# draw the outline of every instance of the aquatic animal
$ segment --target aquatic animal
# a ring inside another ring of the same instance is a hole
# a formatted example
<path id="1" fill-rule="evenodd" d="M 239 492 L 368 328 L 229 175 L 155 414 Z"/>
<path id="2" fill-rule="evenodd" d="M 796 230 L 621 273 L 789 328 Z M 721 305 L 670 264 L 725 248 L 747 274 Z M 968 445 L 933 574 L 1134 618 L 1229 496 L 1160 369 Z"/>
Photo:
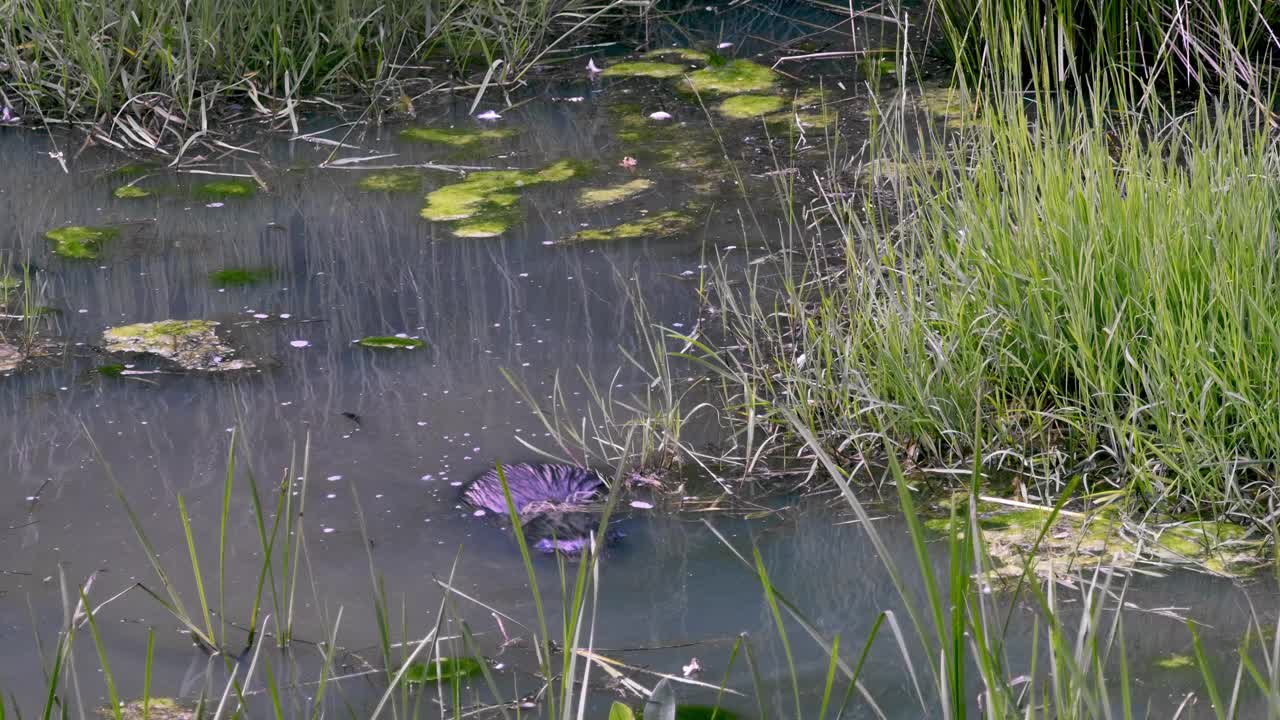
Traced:
<path id="1" fill-rule="evenodd" d="M 523 532 L 535 548 L 543 552 L 559 552 L 570 555 L 579 554 L 590 545 L 591 537 L 599 530 L 599 515 L 586 508 L 589 504 L 603 499 L 609 488 L 596 471 L 581 467 L 559 464 L 515 464 L 502 467 L 512 502 L 520 518 Z M 472 506 L 503 519 L 510 514 L 498 473 L 495 468 L 484 473 L 467 485 L 462 492 L 463 500 Z M 605 539 L 613 541 L 622 535 L 611 530 Z"/>

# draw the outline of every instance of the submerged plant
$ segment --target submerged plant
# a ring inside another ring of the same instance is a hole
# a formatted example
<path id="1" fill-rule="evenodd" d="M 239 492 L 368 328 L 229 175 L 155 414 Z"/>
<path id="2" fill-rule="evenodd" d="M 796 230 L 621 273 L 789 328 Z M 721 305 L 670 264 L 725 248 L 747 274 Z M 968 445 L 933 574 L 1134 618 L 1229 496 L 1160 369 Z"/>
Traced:
<path id="1" fill-rule="evenodd" d="M 200 184 L 193 189 L 196 195 L 208 198 L 248 197 L 255 195 L 257 190 L 257 185 L 249 180 L 237 178 L 214 181 Z"/>

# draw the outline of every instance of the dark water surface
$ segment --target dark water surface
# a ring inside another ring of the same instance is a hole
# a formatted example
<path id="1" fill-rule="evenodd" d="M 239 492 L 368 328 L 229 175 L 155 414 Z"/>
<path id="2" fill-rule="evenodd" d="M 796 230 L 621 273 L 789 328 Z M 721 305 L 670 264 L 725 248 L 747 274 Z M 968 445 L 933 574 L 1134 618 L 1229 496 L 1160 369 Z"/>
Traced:
<path id="1" fill-rule="evenodd" d="M 423 190 L 398 195 L 360 190 L 361 170 L 317 167 L 335 148 L 276 136 L 243 138 L 258 154 L 212 158 L 201 169 L 261 176 L 269 190 L 212 205 L 189 190 L 210 178 L 153 167 L 141 185 L 157 191 L 153 198 L 116 200 L 123 157 L 64 137 L 0 128 L 0 217 L 7 219 L 0 243 L 6 262 L 31 260 L 37 303 L 62 311 L 42 327 L 67 347 L 22 373 L 0 378 L 0 573 L 0 685 L 29 714 L 37 713 L 65 605 L 59 575 L 74 586 L 96 573 L 90 596 L 97 604 L 139 581 L 161 587 L 114 491 L 113 480 L 131 503 L 190 611 L 199 607 L 177 505 L 181 494 L 191 519 L 208 592 L 215 595 L 219 516 L 230 434 L 237 427 L 244 451 L 229 514 L 226 604 L 230 622 L 248 622 L 262 558 L 245 471 L 265 489 L 277 485 L 310 437 L 304 578 L 297 589 L 296 638 L 319 642 L 337 624 L 343 674 L 377 661 L 377 629 L 368 556 L 352 498 L 358 496 L 392 613 L 392 640 L 419 638 L 434 624 L 441 588 L 462 548 L 453 583 L 459 590 L 533 627 L 534 612 L 521 561 L 512 540 L 459 506 L 456 487 L 495 462 L 534 459 L 525 442 L 554 450 L 545 431 L 502 374 L 509 369 L 544 400 L 557 373 L 567 378 L 570 402 L 584 403 L 578 368 L 625 394 L 642 392 L 645 379 L 633 370 L 613 375 L 642 344 L 627 287 L 640 287 L 652 321 L 679 330 L 696 324 L 698 276 L 717 254 L 736 267 L 760 244 L 742 224 L 777 227 L 769 180 L 749 181 L 749 203 L 726 184 L 710 200 L 692 231 L 665 238 L 563 246 L 550 244 L 582 228 L 686 203 L 691 178 L 651 167 L 618 168 L 630 146 L 616 139 L 619 100 L 651 102 L 643 83 L 592 84 L 545 85 L 500 121 L 517 135 L 464 153 L 402 142 L 391 127 L 354 133 L 338 158 L 395 152 L 388 164 L 432 162 L 535 169 L 566 157 L 598 168 L 588 180 L 533 188 L 522 199 L 523 220 L 500 238 L 466 240 L 418 216 L 424 192 L 459 178 L 447 172 L 422 170 Z M 628 509 L 620 525 L 628 537 L 602 563 L 594 642 L 601 654 L 675 675 L 696 656 L 708 682 L 719 683 L 735 638 L 748 633 L 761 671 L 763 700 L 770 714 L 790 715 L 790 676 L 759 583 L 702 523 L 713 523 L 744 552 L 757 541 L 778 589 L 796 601 L 826 636 L 839 632 L 851 662 L 881 610 L 894 610 L 909 633 L 898 597 L 860 528 L 814 502 L 748 521 L 735 514 Z M 264 371 L 230 376 L 170 375 L 106 378 L 90 371 L 112 360 L 95 350 L 107 326 L 172 319 L 218 319 L 250 355 L 272 361 Z M 140 694 L 148 626 L 157 629 L 152 693 L 195 698 L 209 663 L 153 598 L 133 590 L 101 609 L 98 620 L 116 682 L 126 698 Z M 1274 621 L 1274 595 L 1201 576 L 1181 573 L 1137 580 L 1127 600 L 1142 608 L 1171 607 L 1201 621 L 1210 656 L 1226 671 L 1254 601 L 1265 621 Z M 1163 717 L 1200 683 L 1196 670 L 1157 670 L 1157 659 L 1191 652 L 1189 635 L 1179 620 L 1136 611 L 1126 614 L 1125 631 L 1140 705 Z M 468 619 L 508 698 L 537 690 L 528 647 L 500 649 L 502 635 L 487 608 L 455 598 L 452 617 Z M 892 636 L 881 633 L 863 679 L 890 718 L 921 717 Z M 70 261 L 51 255 L 44 231 L 64 225 L 120 225 L 122 233 L 96 261 Z M 656 188 L 634 204 L 594 211 L 576 207 L 577 192 L 639 175 L 656 180 Z M 827 659 L 799 627 L 790 627 L 805 704 L 816 714 Z M 333 712 L 360 715 L 378 701 L 382 680 L 363 676 L 340 682 L 328 699 Z M 86 706 L 101 706 L 107 697 L 89 636 L 77 638 L 76 669 Z M 733 128 L 725 148 L 749 172 L 771 146 L 760 132 Z M 297 665 L 302 682 L 315 679 L 321 651 L 301 642 L 289 658 L 264 648 L 280 678 Z M 415 126 L 473 126 L 461 101 L 421 107 Z M 746 662 L 738 658 L 726 704 L 747 716 L 758 714 Z M 272 278 L 259 286 L 218 288 L 209 274 L 231 267 L 271 268 Z M 352 345 L 359 337 L 398 333 L 426 341 L 419 351 L 377 351 Z M 1020 668 L 1030 654 L 1031 613 L 1015 610 L 1009 653 Z M 900 563 L 912 565 L 904 524 L 891 515 L 878 521 Z M 556 562 L 540 557 L 536 563 L 552 614 L 559 615 Z M 686 107 L 669 132 L 674 137 L 706 120 Z M 680 688 L 690 701 L 713 702 L 714 692 Z M 313 117 L 304 131 L 335 125 L 331 117 Z M 602 683 L 594 696 L 602 713 L 611 695 Z M 506 633 L 530 639 L 530 632 L 507 622 Z M 68 174 L 49 154 L 68 156 Z"/>

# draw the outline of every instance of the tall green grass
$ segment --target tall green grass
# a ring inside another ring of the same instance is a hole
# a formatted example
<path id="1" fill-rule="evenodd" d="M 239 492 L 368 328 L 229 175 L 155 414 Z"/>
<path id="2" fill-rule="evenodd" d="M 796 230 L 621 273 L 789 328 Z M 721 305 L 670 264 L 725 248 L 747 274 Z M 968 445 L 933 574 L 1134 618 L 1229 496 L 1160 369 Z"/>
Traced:
<path id="1" fill-rule="evenodd" d="M 1254 0 L 933 0 L 930 7 L 940 21 L 942 42 L 972 84 L 990 80 L 990 74 L 1007 77 L 1046 71 L 1059 81 L 1090 81 L 1098 71 L 1118 71 L 1142 83 L 1160 80 L 1210 87 L 1237 82 L 1254 88 L 1259 72 L 1270 74 L 1269 65 L 1280 48 L 1280 5 Z"/>
<path id="2" fill-rule="evenodd" d="M 1042 93 L 1030 104 L 1021 95 L 989 95 L 981 119 L 952 146 L 936 141 L 925 156 L 903 157 L 899 199 L 902 223 L 886 224 L 861 192 L 829 195 L 829 222 L 844 240 L 838 252 L 810 236 L 793 239 L 774 262 L 777 280 L 735 288 L 729 275 L 718 276 L 714 289 L 732 352 L 712 351 L 706 359 L 742 387 L 752 382 L 766 402 L 751 414 L 785 430 L 784 414 L 795 413 L 826 447 L 843 452 L 866 436 L 883 433 L 889 451 L 923 464 L 953 467 L 979 455 L 1024 474 L 1040 498 L 1056 498 L 1075 467 L 1098 468 L 1087 477 L 1089 493 L 1123 497 L 1165 513 L 1207 508 L 1260 521 L 1267 517 L 1280 450 L 1280 299 L 1275 222 L 1280 213 L 1280 147 L 1252 106 L 1235 95 L 1203 101 L 1181 113 L 1108 108 L 1099 101 Z M 979 439 L 975 418 L 988 430 Z"/>
<path id="3" fill-rule="evenodd" d="M 1 6 L 0 57 L 8 68 L 0 77 L 4 100 L 46 120 L 101 122 L 133 116 L 139 125 L 128 125 L 126 135 L 140 145 L 163 139 L 163 133 L 207 129 L 207 115 L 232 98 L 266 113 L 292 114 L 298 103 L 322 96 L 331 102 L 350 95 L 364 100 L 388 94 L 392 99 L 450 84 L 465 85 L 472 74 L 494 69 L 487 81 L 501 84 L 519 80 L 532 65 L 569 50 L 588 32 L 636 18 L 649 7 L 645 0 L 527 0 L 516 4 L 485 0 L 305 0 L 221 1 L 213 0 L 10 0 Z M 463 75 L 450 78 L 448 68 L 438 67 L 430 81 L 407 89 L 405 83 L 423 79 L 417 68 L 432 59 L 454 61 L 454 69 Z"/>

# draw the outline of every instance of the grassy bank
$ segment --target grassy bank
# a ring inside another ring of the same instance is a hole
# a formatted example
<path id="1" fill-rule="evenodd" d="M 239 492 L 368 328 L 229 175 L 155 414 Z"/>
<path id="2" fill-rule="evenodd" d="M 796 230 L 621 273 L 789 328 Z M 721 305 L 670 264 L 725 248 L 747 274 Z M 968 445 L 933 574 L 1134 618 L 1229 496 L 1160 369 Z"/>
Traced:
<path id="1" fill-rule="evenodd" d="M 136 0 L 132 2 L 13 0 L 2 8 L 7 22 L 0 32 L 0 101 L 31 122 L 45 121 L 98 123 L 112 132 L 126 118 L 126 136 L 160 132 L 191 133 L 224 113 L 227 102 L 236 101 L 267 115 L 292 113 L 303 101 L 355 99 L 373 103 L 375 114 L 395 108 L 409 111 L 414 96 L 436 88 L 466 85 L 484 79 L 498 85 L 519 82 L 533 65 L 570 51 L 590 33 L 640 20 L 650 4 L 645 0 L 535 0 L 514 4 L 488 0 L 375 1 L 370 0 L 232 1 Z"/>
<path id="2" fill-rule="evenodd" d="M 1274 225 L 1280 211 L 1280 152 L 1265 120 L 1229 100 L 1205 101 L 1179 116 L 1115 111 L 1096 103 L 1065 107 L 1047 93 L 1028 105 L 1021 96 L 989 96 L 982 116 L 956 144 L 896 161 L 894 181 L 903 221 L 888 226 L 855 187 L 829 187 L 827 224 L 839 230 L 836 246 L 796 233 L 774 263 L 782 288 L 751 275 L 744 292 L 728 274 L 718 277 L 711 294 L 732 351 L 713 352 L 709 359 L 740 392 L 733 400 L 758 425 L 788 431 L 783 415 L 794 414 L 826 448 L 847 454 L 874 435 L 921 467 L 955 468 L 976 455 L 1019 475 L 1031 493 L 1050 503 L 1074 472 L 1087 471 L 1087 491 L 1098 500 L 1126 499 L 1167 514 L 1201 508 L 1267 523 L 1280 448 L 1280 295 Z M 864 165 L 859 182 L 882 182 L 883 163 Z"/>

